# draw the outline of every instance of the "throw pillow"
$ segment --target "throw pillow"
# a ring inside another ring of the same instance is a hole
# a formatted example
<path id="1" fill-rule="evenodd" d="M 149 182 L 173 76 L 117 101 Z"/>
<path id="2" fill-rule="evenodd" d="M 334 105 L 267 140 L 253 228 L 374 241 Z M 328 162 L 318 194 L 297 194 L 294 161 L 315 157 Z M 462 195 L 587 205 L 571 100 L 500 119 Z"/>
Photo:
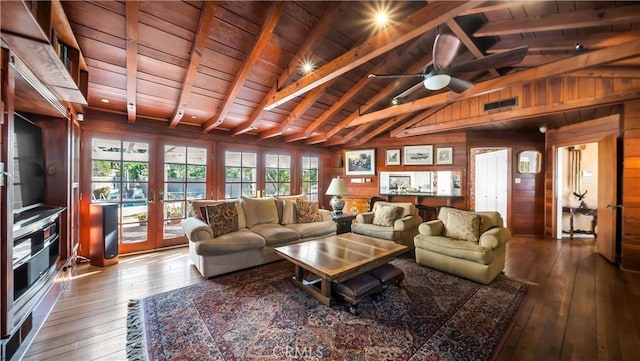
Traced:
<path id="1" fill-rule="evenodd" d="M 296 199 L 297 221 L 299 223 L 309 223 L 321 221 L 321 217 L 318 206 L 318 202 L 314 202 L 306 201 L 300 199 Z"/>
<path id="2" fill-rule="evenodd" d="M 259 224 L 277 224 L 279 223 L 277 207 L 274 198 L 251 198 L 242 196 L 241 201 L 246 221 L 246 227 L 249 228 Z"/>
<path id="3" fill-rule="evenodd" d="M 445 226 L 445 236 L 451 238 L 464 240 L 472 242 L 478 242 L 479 237 L 480 217 L 476 214 L 468 212 L 454 211 L 450 211 Z"/>
<path id="4" fill-rule="evenodd" d="M 215 237 L 232 232 L 238 231 L 238 212 L 234 203 L 226 202 L 215 205 L 210 205 L 205 207 L 209 224 L 213 232 L 213 236 Z"/>
<path id="5" fill-rule="evenodd" d="M 400 207 L 390 206 L 382 206 L 377 209 L 374 213 L 374 217 L 372 223 L 372 224 L 376 225 L 389 227 L 393 225 L 396 219 L 398 219 L 398 214 L 401 214 L 402 210 Z"/>
<path id="6" fill-rule="evenodd" d="M 295 224 L 297 220 L 296 217 L 296 201 L 292 199 L 286 199 L 282 201 L 283 203 L 283 208 L 282 223 L 283 225 L 290 224 Z"/>

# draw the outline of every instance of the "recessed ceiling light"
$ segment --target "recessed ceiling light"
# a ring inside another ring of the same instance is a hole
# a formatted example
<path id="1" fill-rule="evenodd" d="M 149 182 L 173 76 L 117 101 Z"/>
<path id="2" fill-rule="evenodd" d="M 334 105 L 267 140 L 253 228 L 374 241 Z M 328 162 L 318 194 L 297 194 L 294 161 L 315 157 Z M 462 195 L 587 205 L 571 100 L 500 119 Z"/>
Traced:
<path id="1" fill-rule="evenodd" d="M 311 73 L 314 71 L 315 67 L 313 63 L 310 59 L 305 59 L 301 62 L 300 67 L 302 73 L 306 75 Z"/>
<path id="2" fill-rule="evenodd" d="M 110 103 L 110 100 L 105 98 L 101 98 L 100 101 L 104 103 Z"/>
<path id="3" fill-rule="evenodd" d="M 389 21 L 389 17 L 387 12 L 386 9 L 381 9 L 376 13 L 375 18 L 376 23 L 380 26 L 386 26 Z"/>

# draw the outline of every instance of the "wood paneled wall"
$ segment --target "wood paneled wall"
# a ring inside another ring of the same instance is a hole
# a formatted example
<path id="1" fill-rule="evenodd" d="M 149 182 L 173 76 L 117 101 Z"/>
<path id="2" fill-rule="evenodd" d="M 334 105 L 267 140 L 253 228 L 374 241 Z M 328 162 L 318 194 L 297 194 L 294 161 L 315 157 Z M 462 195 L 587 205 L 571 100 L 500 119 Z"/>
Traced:
<path id="1" fill-rule="evenodd" d="M 624 160 L 623 164 L 622 195 L 622 244 L 621 248 L 622 258 L 622 267 L 629 270 L 640 271 L 640 100 L 625 102 L 623 120 L 624 128 L 623 151 Z"/>
<path id="2" fill-rule="evenodd" d="M 553 77 L 508 88 L 455 102 L 425 118 L 408 129 L 404 130 L 393 130 L 392 134 L 413 135 L 435 130 L 442 130 L 463 129 L 475 125 L 482 125 L 489 124 L 496 129 L 502 129 L 501 121 L 510 121 L 517 120 L 528 121 L 531 117 L 619 102 L 629 99 L 637 98 L 640 87 L 640 79 L 624 78 Z M 485 103 L 508 99 L 512 97 L 517 97 L 516 105 L 488 112 L 483 109 Z"/>

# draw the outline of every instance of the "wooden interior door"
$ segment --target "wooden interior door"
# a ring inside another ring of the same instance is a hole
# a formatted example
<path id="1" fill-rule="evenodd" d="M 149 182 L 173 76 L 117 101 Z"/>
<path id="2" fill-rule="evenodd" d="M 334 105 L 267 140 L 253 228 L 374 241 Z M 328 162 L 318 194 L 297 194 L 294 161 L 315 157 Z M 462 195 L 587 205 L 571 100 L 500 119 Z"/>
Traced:
<path id="1" fill-rule="evenodd" d="M 610 135 L 598 141 L 598 183 L 597 230 L 596 251 L 602 255 L 611 262 L 615 262 L 616 230 L 617 200 L 617 160 L 616 135 Z"/>

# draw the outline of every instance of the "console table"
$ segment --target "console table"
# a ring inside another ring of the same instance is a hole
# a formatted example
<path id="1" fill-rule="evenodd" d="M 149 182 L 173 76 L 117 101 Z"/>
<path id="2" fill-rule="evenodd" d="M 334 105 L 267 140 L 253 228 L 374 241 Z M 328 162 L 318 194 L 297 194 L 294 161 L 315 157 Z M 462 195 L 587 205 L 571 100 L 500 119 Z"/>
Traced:
<path id="1" fill-rule="evenodd" d="M 569 219 L 570 233 L 570 238 L 573 238 L 574 233 L 580 233 L 591 234 L 596 235 L 597 215 L 597 209 L 593 208 L 566 207 L 563 207 L 563 213 L 569 213 L 570 217 Z M 574 214 L 581 214 L 593 217 L 591 224 L 591 230 L 574 230 Z"/>

